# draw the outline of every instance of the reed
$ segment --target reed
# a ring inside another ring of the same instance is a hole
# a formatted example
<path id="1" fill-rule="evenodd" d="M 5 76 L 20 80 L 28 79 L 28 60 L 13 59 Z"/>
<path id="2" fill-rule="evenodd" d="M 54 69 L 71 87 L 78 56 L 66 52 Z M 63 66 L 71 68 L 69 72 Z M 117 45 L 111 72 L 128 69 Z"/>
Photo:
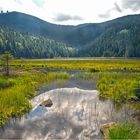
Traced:
<path id="1" fill-rule="evenodd" d="M 100 96 L 103 97 L 112 99 L 114 102 L 121 103 L 126 102 L 130 100 L 134 100 L 140 97 L 139 91 L 140 89 L 140 73 L 119 73 L 113 72 L 111 73 L 108 72 L 104 73 L 100 73 L 99 75 L 98 84 L 97 82 L 97 87 L 99 91 Z"/>
<path id="2" fill-rule="evenodd" d="M 120 140 L 118 139 L 126 140 L 130 139 L 133 140 L 131 139 L 135 140 L 133 139 L 137 140 L 140 139 L 140 130 L 138 126 L 137 127 L 135 123 L 126 121 L 127 122 L 125 122 L 121 124 L 119 124 L 112 128 L 110 128 L 107 134 L 107 139 L 112 140 L 118 140 L 116 139 Z"/>

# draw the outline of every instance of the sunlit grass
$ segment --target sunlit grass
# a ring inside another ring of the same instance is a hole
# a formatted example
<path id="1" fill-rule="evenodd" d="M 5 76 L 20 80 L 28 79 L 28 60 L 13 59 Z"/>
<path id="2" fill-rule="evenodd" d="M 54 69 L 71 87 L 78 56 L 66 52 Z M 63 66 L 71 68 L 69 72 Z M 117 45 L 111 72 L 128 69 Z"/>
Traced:
<path id="1" fill-rule="evenodd" d="M 127 102 L 127 101 L 132 99 L 136 99 L 140 97 L 140 74 L 138 73 L 119 73 L 111 72 L 113 73 L 106 72 L 108 73 L 101 73 L 99 74 L 99 78 L 98 82 L 97 87 L 99 91 L 100 96 L 111 99 L 115 102 L 121 103 L 123 102 Z"/>
<path id="2" fill-rule="evenodd" d="M 119 124 L 114 127 L 109 129 L 106 135 L 107 135 L 107 138 L 105 139 L 114 140 L 129 140 L 127 139 L 132 140 L 136 140 L 140 139 L 140 128 L 137 127 L 135 123 L 131 122 L 127 122 L 129 121 L 125 122 L 121 124 Z"/>
<path id="3" fill-rule="evenodd" d="M 14 76 L 15 77 L 6 78 L 2 76 L 0 78 L 0 126 L 4 124 L 10 117 L 17 117 L 21 116 L 27 112 L 31 109 L 31 106 L 29 102 L 29 98 L 32 98 L 35 94 L 36 89 L 42 86 L 42 84 L 46 84 L 56 79 L 66 79 L 68 78 L 68 74 L 66 73 L 48 73 L 46 74 L 41 72 L 33 71 L 29 71 L 27 72 L 17 72 L 18 75 Z"/>
<path id="4" fill-rule="evenodd" d="M 108 70 L 120 70 L 124 71 L 129 70 L 140 70 L 140 60 L 33 60 L 29 59 L 31 60 L 15 60 L 11 62 L 11 64 L 12 66 L 28 68 L 29 67 L 38 67 L 42 68 L 57 69 L 75 69 L 88 70 L 93 71 Z"/>
<path id="5" fill-rule="evenodd" d="M 5 77 L 0 77 L 0 89 L 7 88 L 14 85 L 15 83 L 12 79 L 4 78 Z"/>

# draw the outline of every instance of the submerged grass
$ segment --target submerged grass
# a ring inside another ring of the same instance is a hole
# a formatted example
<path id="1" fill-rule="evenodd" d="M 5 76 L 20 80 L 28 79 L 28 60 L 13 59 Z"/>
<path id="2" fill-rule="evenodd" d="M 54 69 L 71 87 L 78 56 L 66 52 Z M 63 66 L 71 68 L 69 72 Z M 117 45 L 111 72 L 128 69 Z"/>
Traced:
<path id="1" fill-rule="evenodd" d="M 11 117 L 17 117 L 21 116 L 27 112 L 31 109 L 31 106 L 28 100 L 30 98 L 34 96 L 35 94 L 35 90 L 40 87 L 43 83 L 47 83 L 46 84 L 53 80 L 58 79 L 66 79 L 68 78 L 68 74 L 66 73 L 47 73 L 47 74 L 40 72 L 35 71 L 31 70 L 33 71 L 19 72 L 16 73 L 20 74 L 13 77 L 6 78 L 2 76 L 0 76 L 0 126 L 1 126 Z"/>

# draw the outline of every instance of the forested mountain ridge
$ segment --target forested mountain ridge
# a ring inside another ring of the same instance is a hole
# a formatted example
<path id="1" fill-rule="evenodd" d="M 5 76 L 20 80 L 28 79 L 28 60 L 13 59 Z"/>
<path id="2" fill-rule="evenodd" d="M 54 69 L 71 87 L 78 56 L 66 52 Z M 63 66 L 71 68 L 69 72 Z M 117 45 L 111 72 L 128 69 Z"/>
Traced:
<path id="1" fill-rule="evenodd" d="M 84 24 L 76 26 L 72 26 L 60 25 L 52 24 L 42 20 L 36 17 L 22 13 L 16 12 L 10 12 L 8 13 L 1 13 L 0 16 L 0 25 L 9 27 L 14 29 L 18 31 L 24 32 L 28 32 L 34 34 L 39 35 L 52 39 L 59 41 L 63 41 L 64 42 L 72 45 L 75 47 L 82 46 L 86 44 L 91 41 L 93 41 L 96 37 L 102 33 L 105 28 L 104 26 L 105 25 L 92 23 L 88 24 Z"/>
<path id="2" fill-rule="evenodd" d="M 123 57 L 140 57 L 140 15 L 131 15 L 123 17 L 118 18 L 113 20 L 101 23 L 93 23 L 83 24 L 75 26 L 57 25 L 49 23 L 33 16 L 21 13 L 16 12 L 12 12 L 8 13 L 0 13 L 0 25 L 3 30 L 3 26 L 9 27 L 4 31 L 9 33 L 9 29 L 13 29 L 13 32 L 21 33 L 26 41 L 26 35 L 28 39 L 26 46 L 30 47 L 35 45 L 37 49 L 35 54 L 29 53 L 28 58 L 34 58 L 34 56 L 40 58 L 55 56 L 95 56 Z M 45 52 L 44 47 L 46 45 L 42 45 L 41 41 L 50 40 L 57 40 L 53 42 L 59 42 L 57 47 L 61 49 L 55 49 L 59 53 L 50 53 L 51 51 Z M 36 45 L 33 41 L 31 36 L 35 36 L 40 38 L 40 45 Z M 26 47 L 20 39 L 17 41 L 20 42 L 23 47 Z M 35 55 L 39 49 L 40 55 Z M 33 44 L 29 46 L 28 42 L 32 42 Z M 13 39 L 9 39 L 9 41 L 11 44 Z M 26 54 L 28 51 L 26 48 Z M 59 51 L 62 49 L 64 49 L 63 51 Z M 44 53 L 48 53 L 45 56 Z M 64 45 L 59 44 L 60 42 Z M 43 50 L 43 53 L 40 51 Z M 61 55 L 60 52 L 63 52 Z M 14 44 L 11 45 L 15 46 Z M 1 35 L 2 37 L 2 32 Z"/>
<path id="3" fill-rule="evenodd" d="M 41 36 L 34 35 L 27 33 L 19 32 L 9 28 L 5 27 L 0 27 L 0 54 L 2 54 L 7 51 L 11 52 L 15 57 L 20 58 L 44 58 L 63 57 L 68 57 L 73 56 L 74 53 L 75 55 L 75 49 L 62 42 L 54 41 L 56 40 L 47 39 Z"/>
<path id="4" fill-rule="evenodd" d="M 120 17 L 122 18 L 117 18 L 117 19 L 102 23 L 106 29 L 95 39 L 91 42 L 88 43 L 83 47 L 79 50 L 79 56 L 93 56 L 98 57 L 102 56 L 109 57 L 140 57 L 140 15 L 129 15 L 131 16 Z"/>
<path id="5" fill-rule="evenodd" d="M 97 38 L 92 42 L 83 47 L 79 50 L 79 55 L 82 56 L 93 56 L 97 57 L 101 56 L 110 57 L 140 57 L 140 22 L 133 23 L 134 20 L 131 21 L 133 22 L 129 22 L 125 24 L 123 24 L 119 23 L 115 24 L 109 28 L 104 32 Z"/>

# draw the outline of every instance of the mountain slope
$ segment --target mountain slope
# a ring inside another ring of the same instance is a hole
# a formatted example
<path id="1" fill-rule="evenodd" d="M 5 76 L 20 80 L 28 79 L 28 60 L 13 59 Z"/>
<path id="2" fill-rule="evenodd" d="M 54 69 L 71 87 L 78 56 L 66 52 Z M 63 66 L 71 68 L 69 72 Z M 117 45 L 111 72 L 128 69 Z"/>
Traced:
<path id="1" fill-rule="evenodd" d="M 63 57 L 67 57 L 71 56 L 75 53 L 75 49 L 72 48 L 66 44 L 62 42 L 55 41 L 50 39 L 43 38 L 42 36 L 32 35 L 33 34 L 19 32 L 9 28 L 5 27 L 0 27 L 0 54 L 2 54 L 7 51 L 11 52 L 15 57 L 20 58 L 44 58 Z"/>
<path id="2" fill-rule="evenodd" d="M 65 43 L 70 45 L 65 45 L 67 46 L 71 46 L 77 49 L 78 49 L 78 53 L 72 53 L 71 56 L 100 56 L 131 57 L 140 57 L 140 15 L 131 15 L 123 17 L 118 18 L 113 20 L 101 23 L 93 23 L 83 24 L 76 26 L 71 26 L 57 25 L 49 23 L 33 16 L 21 13 L 15 12 L 9 12 L 11 13 L 6 13 L 0 14 L 0 25 L 1 27 L 5 26 L 9 28 L 11 28 L 18 32 L 21 32 L 31 34 L 38 35 L 44 39 L 51 39 Z"/>
<path id="3" fill-rule="evenodd" d="M 94 40 L 104 29 L 105 28 L 101 25 L 95 24 L 87 24 L 76 26 L 69 26 L 57 25 L 46 22 L 40 19 L 33 16 L 21 13 L 15 12 L 9 12 L 11 13 L 6 13 L 0 14 L 0 25 L 2 25 L 7 26 L 14 29 L 18 31 L 27 32 L 34 34 L 40 35 L 48 38 L 56 40 L 65 42 L 75 46 L 79 46 L 84 45 L 89 42 Z"/>
<path id="4" fill-rule="evenodd" d="M 140 17 L 139 15 L 137 16 L 129 16 L 118 19 L 113 21 L 109 23 L 105 31 L 97 38 L 92 42 L 91 42 L 84 47 L 79 50 L 79 56 L 96 56 L 115 57 L 136 57 L 140 57 Z"/>

